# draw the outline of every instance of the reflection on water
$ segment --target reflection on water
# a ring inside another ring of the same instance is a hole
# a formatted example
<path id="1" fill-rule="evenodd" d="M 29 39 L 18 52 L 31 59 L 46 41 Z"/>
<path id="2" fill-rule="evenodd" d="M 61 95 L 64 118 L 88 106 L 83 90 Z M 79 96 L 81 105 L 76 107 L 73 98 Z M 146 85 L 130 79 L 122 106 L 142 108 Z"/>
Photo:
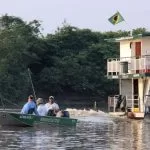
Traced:
<path id="1" fill-rule="evenodd" d="M 150 126 L 150 119 L 140 120 L 134 120 L 119 118 L 114 118 L 110 117 L 106 114 L 100 111 L 96 112 L 90 110 L 88 111 L 84 110 L 80 110 L 80 114 L 78 116 L 75 114 L 74 116 L 79 119 L 76 127 L 68 127 L 50 126 L 22 128 L 2 127 L 0 129 L 0 149 L 11 149 L 18 150 L 22 149 L 51 150 L 148 150 L 150 146 L 149 140 L 150 138 L 150 134 L 149 130 Z M 75 110 L 74 113 L 77 113 Z"/>

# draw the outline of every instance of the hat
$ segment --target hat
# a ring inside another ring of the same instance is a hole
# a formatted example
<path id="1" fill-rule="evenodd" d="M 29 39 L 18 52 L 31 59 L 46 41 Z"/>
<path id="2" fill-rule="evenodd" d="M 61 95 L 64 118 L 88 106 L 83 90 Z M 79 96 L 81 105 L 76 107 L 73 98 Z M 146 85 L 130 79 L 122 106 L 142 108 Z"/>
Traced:
<path id="1" fill-rule="evenodd" d="M 38 104 L 36 105 L 43 104 L 44 103 L 42 98 L 38 98 L 36 102 Z"/>
<path id="2" fill-rule="evenodd" d="M 33 99 L 34 98 L 33 95 L 29 95 L 28 98 Z"/>
<path id="3" fill-rule="evenodd" d="M 49 100 L 50 99 L 54 100 L 54 96 L 49 96 Z"/>

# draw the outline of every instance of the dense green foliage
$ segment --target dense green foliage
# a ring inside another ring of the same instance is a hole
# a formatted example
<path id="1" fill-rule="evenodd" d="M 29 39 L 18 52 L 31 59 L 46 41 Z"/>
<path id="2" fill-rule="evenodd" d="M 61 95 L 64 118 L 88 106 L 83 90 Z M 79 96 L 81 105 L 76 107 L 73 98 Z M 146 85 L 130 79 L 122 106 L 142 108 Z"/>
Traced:
<path id="1" fill-rule="evenodd" d="M 106 96 L 115 92 L 117 93 L 117 82 L 107 80 L 106 75 L 107 71 L 106 68 L 107 58 L 112 57 L 119 57 L 119 47 L 118 43 L 108 43 L 105 39 L 123 36 L 130 34 L 126 31 L 110 32 L 100 33 L 102 32 L 94 32 L 88 29 L 81 29 L 68 25 L 63 25 L 63 27 L 57 29 L 54 34 L 48 34 L 44 37 L 40 32 L 40 25 L 39 21 L 35 20 L 28 23 L 17 17 L 9 16 L 5 15 L 0 18 L 0 89 L 0 95 L 5 98 L 13 100 L 22 99 L 32 92 L 31 84 L 28 73 L 28 68 L 30 68 L 32 77 L 36 92 L 39 96 L 42 93 L 49 95 L 50 94 L 66 94 L 75 93 L 79 95 L 87 95 L 91 96 L 93 95 Z M 144 32 L 146 29 L 138 29 L 133 31 L 136 33 Z"/>

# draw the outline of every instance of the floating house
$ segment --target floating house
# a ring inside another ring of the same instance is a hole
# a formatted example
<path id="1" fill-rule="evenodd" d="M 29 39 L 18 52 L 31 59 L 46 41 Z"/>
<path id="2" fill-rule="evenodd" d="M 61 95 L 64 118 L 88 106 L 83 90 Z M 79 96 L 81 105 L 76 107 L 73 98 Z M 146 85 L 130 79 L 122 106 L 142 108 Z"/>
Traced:
<path id="1" fill-rule="evenodd" d="M 129 117 L 138 118 L 144 118 L 146 110 L 147 112 L 149 111 L 150 101 L 150 33 L 143 33 L 145 34 L 141 34 L 134 36 L 123 37 L 114 39 L 110 39 L 109 41 L 114 42 L 119 42 L 120 44 L 120 58 L 109 58 L 107 61 L 107 77 L 108 79 L 119 80 L 119 91 L 118 95 L 109 96 L 108 99 L 108 106 L 109 112 L 111 112 L 115 114 L 122 114 L 124 111 Z M 121 109 L 121 104 L 122 106 L 123 99 L 125 99 L 124 103 L 125 109 Z"/>

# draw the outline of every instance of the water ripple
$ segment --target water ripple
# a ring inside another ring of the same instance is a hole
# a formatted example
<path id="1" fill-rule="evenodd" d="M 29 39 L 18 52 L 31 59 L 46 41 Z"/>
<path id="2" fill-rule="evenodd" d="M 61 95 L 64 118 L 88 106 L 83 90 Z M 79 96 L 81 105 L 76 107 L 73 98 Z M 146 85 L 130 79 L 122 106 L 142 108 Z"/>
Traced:
<path id="1" fill-rule="evenodd" d="M 37 150 L 145 150 L 149 149 L 150 145 L 149 141 L 150 137 L 150 131 L 149 133 L 150 124 L 150 120 L 134 120 L 118 118 L 113 118 L 102 112 L 92 112 L 94 111 L 86 112 L 84 110 L 80 112 L 79 116 L 75 115 L 74 116 L 79 119 L 76 127 L 47 126 L 43 127 L 21 128 L 12 128 L 0 127 L 0 149 L 24 150 L 24 149 Z"/>

